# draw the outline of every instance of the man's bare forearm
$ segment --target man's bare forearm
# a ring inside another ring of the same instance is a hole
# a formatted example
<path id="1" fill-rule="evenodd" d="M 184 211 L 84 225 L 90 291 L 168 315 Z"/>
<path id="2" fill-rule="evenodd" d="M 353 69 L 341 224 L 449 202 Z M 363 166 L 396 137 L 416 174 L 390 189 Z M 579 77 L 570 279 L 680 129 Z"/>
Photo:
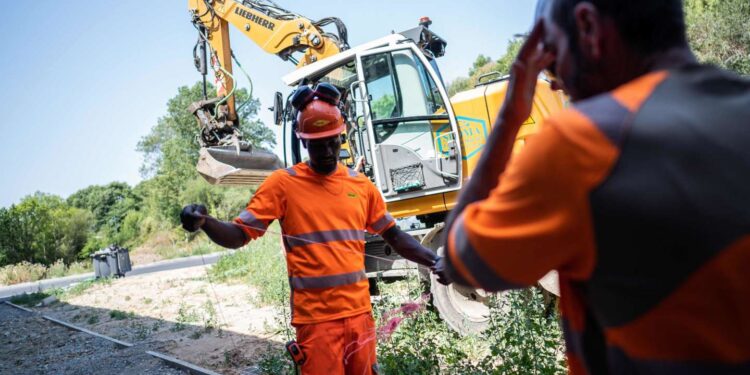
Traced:
<path id="1" fill-rule="evenodd" d="M 424 247 L 409 234 L 401 230 L 397 226 L 393 226 L 382 234 L 382 236 L 391 248 L 392 248 L 400 255 L 406 259 L 428 267 L 432 267 L 437 259 L 437 255 L 432 251 Z"/>
<path id="2" fill-rule="evenodd" d="M 501 111 L 485 144 L 480 160 L 474 169 L 473 173 L 461 192 L 457 204 L 452 210 L 447 223 L 449 229 L 457 216 L 471 203 L 487 198 L 489 194 L 497 185 L 499 176 L 503 173 L 510 158 L 517 133 L 523 121 L 507 116 Z"/>
<path id="3" fill-rule="evenodd" d="M 210 216 L 205 216 L 205 222 L 201 228 L 213 242 L 223 247 L 235 249 L 244 245 L 247 241 L 245 233 L 235 224 L 231 222 L 226 222 L 218 220 Z"/>

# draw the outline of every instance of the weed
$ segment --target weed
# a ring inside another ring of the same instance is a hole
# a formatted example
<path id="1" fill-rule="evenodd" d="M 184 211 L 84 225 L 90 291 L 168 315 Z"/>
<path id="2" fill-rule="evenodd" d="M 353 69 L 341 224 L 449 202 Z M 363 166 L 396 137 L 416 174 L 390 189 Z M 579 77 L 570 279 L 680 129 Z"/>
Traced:
<path id="1" fill-rule="evenodd" d="M 204 311 L 203 317 L 203 321 L 204 331 L 208 332 L 218 327 L 216 312 L 213 303 L 209 300 L 204 303 L 203 307 Z"/>
<path id="2" fill-rule="evenodd" d="M 62 259 L 58 259 L 57 261 L 48 267 L 45 273 L 45 278 L 55 278 L 62 277 L 66 275 L 67 268 Z"/>
<path id="3" fill-rule="evenodd" d="M 122 320 L 135 317 L 135 314 L 132 312 L 125 312 L 118 310 L 111 310 L 109 314 L 110 318 L 117 320 Z"/>
<path id="4" fill-rule="evenodd" d="M 97 315 L 90 315 L 88 319 L 87 318 L 87 322 L 89 325 L 93 325 L 99 322 L 99 316 Z"/>
<path id="5" fill-rule="evenodd" d="M 132 331 L 135 338 L 137 340 L 141 341 L 146 339 L 149 335 L 151 331 L 146 325 L 140 322 L 132 322 L 131 325 Z"/>
<path id="6" fill-rule="evenodd" d="M 235 348 L 235 349 L 224 351 L 224 361 L 225 365 L 235 368 L 240 368 L 245 367 L 250 364 L 250 361 L 244 356 L 244 352 L 242 348 Z"/>
<path id="7" fill-rule="evenodd" d="M 125 302 L 126 301 L 130 301 L 131 299 L 132 298 L 128 295 L 124 297 Z"/>
<path id="8" fill-rule="evenodd" d="M 22 305 L 30 307 L 34 306 L 41 302 L 45 298 L 49 297 L 52 294 L 45 292 L 36 292 L 29 294 L 25 293 L 21 295 L 15 296 L 10 299 L 10 302 L 18 305 Z"/>
<path id="9" fill-rule="evenodd" d="M 184 302 L 180 304 L 178 312 L 177 320 L 172 329 L 174 331 L 182 331 L 190 324 L 198 321 L 200 318 L 197 313 L 194 309 L 188 306 Z"/>
<path id="10" fill-rule="evenodd" d="M 10 285 L 19 283 L 36 281 L 44 279 L 61 277 L 83 273 L 91 271 L 91 262 L 75 262 L 66 266 L 61 259 L 60 259 L 48 267 L 42 264 L 31 263 L 26 261 L 10 265 L 0 267 L 0 285 Z"/>
<path id="11" fill-rule="evenodd" d="M 295 374 L 294 364 L 288 355 L 282 349 L 277 347 L 275 348 L 268 344 L 267 352 L 263 354 L 258 362 L 259 370 L 264 374 Z"/>
<path id="12" fill-rule="evenodd" d="M 101 278 L 99 279 L 93 279 L 85 280 L 81 282 L 74 284 L 70 287 L 66 289 L 62 290 L 59 296 L 61 298 L 68 298 L 78 296 L 83 294 L 92 287 L 99 285 L 104 286 L 110 286 L 112 282 L 112 278 Z"/>
<path id="13" fill-rule="evenodd" d="M 92 262 L 88 261 L 83 261 L 79 262 L 74 262 L 69 264 L 65 275 L 67 276 L 85 273 L 93 271 L 93 267 Z"/>
<path id="14" fill-rule="evenodd" d="M 188 336 L 190 338 L 195 340 L 199 339 L 202 335 L 202 333 L 200 330 L 196 330 Z"/>
<path id="15" fill-rule="evenodd" d="M 142 302 L 145 304 L 151 304 L 153 301 L 153 299 L 146 297 L 144 298 L 143 298 Z"/>
<path id="16" fill-rule="evenodd" d="M 505 293 L 490 300 L 490 326 L 484 333 L 462 337 L 449 329 L 436 312 L 429 310 L 411 319 L 406 319 L 388 340 L 378 340 L 379 363 L 384 372 L 390 374 L 439 373 L 504 374 L 563 374 L 566 370 L 563 359 L 561 334 L 556 316 L 549 317 L 545 315 L 544 300 L 540 292 L 532 289 Z M 387 296 L 374 309 L 377 317 L 392 308 L 397 303 L 387 291 L 395 286 L 384 285 L 382 289 Z M 414 295 L 414 289 L 410 287 L 409 295 Z"/>
<path id="17" fill-rule="evenodd" d="M 36 264 L 24 261 L 16 264 L 4 266 L 0 268 L 0 284 L 4 285 L 8 285 L 26 282 L 30 282 L 39 280 L 43 278 L 47 268 L 41 264 Z"/>
<path id="18" fill-rule="evenodd" d="M 268 233 L 243 248 L 233 253 L 222 256 L 216 264 L 209 270 L 209 276 L 212 281 L 235 282 L 244 281 L 258 289 L 257 302 L 262 305 L 278 305 L 288 300 L 289 290 L 285 261 L 280 244 L 280 239 L 278 235 Z M 276 232 L 280 231 L 278 225 L 274 223 L 269 230 Z"/>

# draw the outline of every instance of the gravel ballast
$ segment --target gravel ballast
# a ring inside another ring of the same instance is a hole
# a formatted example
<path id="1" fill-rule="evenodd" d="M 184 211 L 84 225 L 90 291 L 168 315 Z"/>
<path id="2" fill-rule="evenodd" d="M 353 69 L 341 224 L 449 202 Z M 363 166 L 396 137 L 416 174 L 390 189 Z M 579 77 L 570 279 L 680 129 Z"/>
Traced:
<path id="1" fill-rule="evenodd" d="M 39 315 L 26 312 L 4 304 L 0 304 L 0 374 L 74 374 L 107 373 L 149 375 L 164 374 L 184 374 L 184 372 L 167 366 L 161 361 L 145 353 L 146 350 L 154 350 L 137 345 L 129 348 L 120 348 L 112 342 L 54 324 L 44 319 Z"/>

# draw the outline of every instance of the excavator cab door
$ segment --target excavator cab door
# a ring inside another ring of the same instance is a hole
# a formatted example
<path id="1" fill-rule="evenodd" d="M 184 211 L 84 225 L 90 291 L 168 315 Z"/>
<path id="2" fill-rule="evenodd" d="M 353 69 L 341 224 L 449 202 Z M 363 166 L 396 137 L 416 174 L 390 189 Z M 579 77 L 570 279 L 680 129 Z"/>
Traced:
<path id="1" fill-rule="evenodd" d="M 372 178 L 388 202 L 460 190 L 462 179 L 462 162 L 457 123 L 446 92 L 439 75 L 427 58 L 413 43 L 401 43 L 384 47 L 363 51 L 356 54 L 359 92 L 364 114 L 361 120 L 368 144 L 373 170 Z"/>

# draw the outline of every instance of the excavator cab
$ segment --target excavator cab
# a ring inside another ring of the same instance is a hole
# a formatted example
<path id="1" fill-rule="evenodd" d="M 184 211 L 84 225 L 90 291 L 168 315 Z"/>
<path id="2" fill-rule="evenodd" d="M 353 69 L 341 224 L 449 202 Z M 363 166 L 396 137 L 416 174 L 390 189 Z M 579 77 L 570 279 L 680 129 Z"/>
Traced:
<path id="1" fill-rule="evenodd" d="M 342 94 L 341 106 L 347 125 L 345 149 L 349 157 L 345 163 L 367 175 L 381 191 L 387 202 L 437 195 L 460 189 L 462 178 L 462 163 L 457 123 L 439 74 L 435 65 L 414 41 L 396 33 L 373 43 L 347 51 L 294 72 L 284 78 L 289 85 L 327 82 L 337 87 Z M 289 139 L 290 164 L 305 161 L 305 151 L 294 137 L 292 128 L 283 130 Z M 294 124 L 284 124 L 288 128 Z"/>

